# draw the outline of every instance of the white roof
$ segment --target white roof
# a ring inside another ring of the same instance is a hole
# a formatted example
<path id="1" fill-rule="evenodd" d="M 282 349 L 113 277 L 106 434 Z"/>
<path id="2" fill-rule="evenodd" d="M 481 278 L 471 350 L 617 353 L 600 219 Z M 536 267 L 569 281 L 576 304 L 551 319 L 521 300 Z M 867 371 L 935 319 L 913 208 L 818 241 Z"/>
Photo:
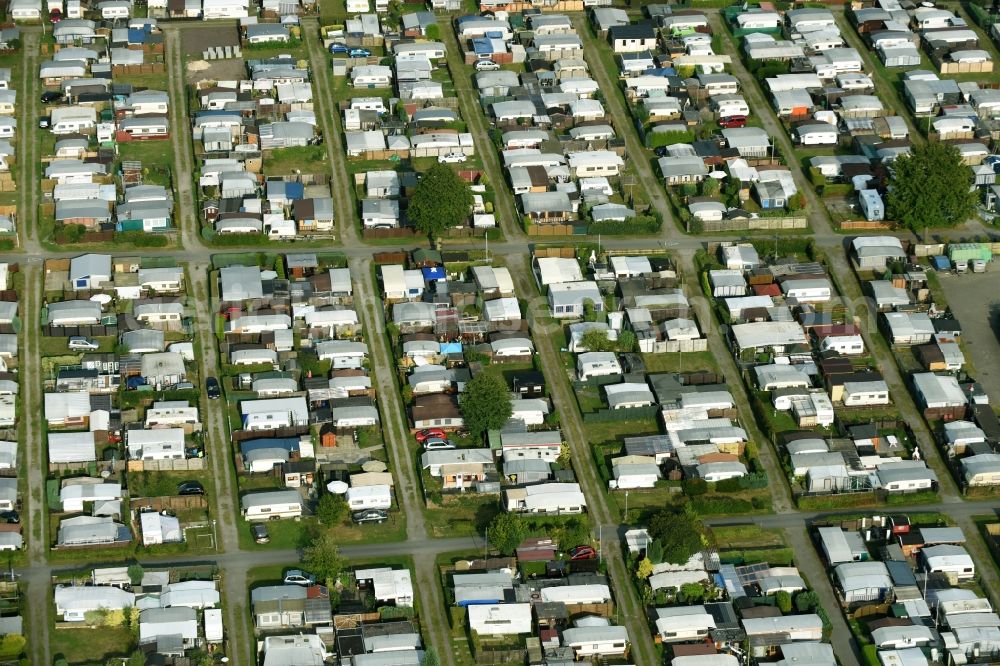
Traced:
<path id="1" fill-rule="evenodd" d="M 531 605 L 527 603 L 516 603 L 514 604 L 490 604 L 472 605 L 467 608 L 469 626 L 478 633 L 484 635 L 506 635 L 526 633 L 532 633 L 532 618 Z"/>
<path id="2" fill-rule="evenodd" d="M 575 259 L 549 257 L 537 259 L 538 269 L 540 276 L 540 281 L 543 286 L 552 284 L 582 281 L 583 277 L 579 264 Z"/>

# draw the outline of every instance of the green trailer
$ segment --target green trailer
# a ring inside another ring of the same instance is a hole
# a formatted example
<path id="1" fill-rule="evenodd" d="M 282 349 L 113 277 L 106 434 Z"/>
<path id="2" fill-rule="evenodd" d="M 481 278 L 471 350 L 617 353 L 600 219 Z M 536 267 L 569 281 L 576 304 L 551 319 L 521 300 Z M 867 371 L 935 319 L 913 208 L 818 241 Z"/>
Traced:
<path id="1" fill-rule="evenodd" d="M 979 243 L 953 243 L 948 245 L 948 256 L 953 263 L 957 261 L 971 261 L 980 260 L 988 262 L 992 257 L 992 252 L 989 244 Z"/>

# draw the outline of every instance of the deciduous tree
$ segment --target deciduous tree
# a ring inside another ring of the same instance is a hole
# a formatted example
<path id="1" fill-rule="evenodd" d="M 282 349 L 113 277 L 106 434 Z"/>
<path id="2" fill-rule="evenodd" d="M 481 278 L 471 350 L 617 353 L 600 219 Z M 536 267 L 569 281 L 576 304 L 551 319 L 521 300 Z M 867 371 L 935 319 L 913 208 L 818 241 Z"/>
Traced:
<path id="1" fill-rule="evenodd" d="M 608 330 L 604 329 L 595 328 L 585 331 L 581 338 L 581 345 L 588 351 L 602 352 L 614 350 L 616 344 L 609 339 Z"/>
<path id="2" fill-rule="evenodd" d="M 488 542 L 504 555 L 512 555 L 524 539 L 527 533 L 527 529 L 522 518 L 518 515 L 513 513 L 500 513 L 490 523 L 488 529 Z"/>
<path id="3" fill-rule="evenodd" d="M 424 174 L 410 199 L 406 214 L 419 231 L 431 237 L 439 236 L 448 229 L 459 226 L 467 220 L 471 212 L 473 198 L 469 185 L 460 178 L 453 169 L 445 164 L 436 164 Z"/>
<path id="4" fill-rule="evenodd" d="M 324 532 L 315 538 L 310 545 L 303 550 L 303 565 L 319 579 L 331 582 L 337 579 L 344 567 L 344 560 L 340 553 L 337 539 L 329 532 Z"/>
<path id="5" fill-rule="evenodd" d="M 652 516 L 648 524 L 648 533 L 659 542 L 663 549 L 663 561 L 675 564 L 683 564 L 703 547 L 703 525 L 693 511 L 676 512 L 668 510 L 662 510 Z"/>
<path id="6" fill-rule="evenodd" d="M 469 381 L 461 398 L 462 415 L 465 425 L 473 436 L 478 437 L 489 430 L 501 428 L 510 418 L 512 413 L 512 399 L 506 383 L 497 371 L 490 370 L 481 372 Z"/>
<path id="7" fill-rule="evenodd" d="M 349 508 L 346 501 L 343 496 L 330 493 L 326 493 L 320 497 L 316 510 L 316 514 L 320 522 L 326 526 L 332 526 L 342 523 L 346 520 Z"/>
<path id="8" fill-rule="evenodd" d="M 901 155 L 892 162 L 887 203 L 889 217 L 899 224 L 919 233 L 929 228 L 952 227 L 962 224 L 975 213 L 976 195 L 971 189 L 973 182 L 972 171 L 963 161 L 957 148 L 947 143 L 929 143 L 923 146 L 913 146 L 912 153 Z"/>

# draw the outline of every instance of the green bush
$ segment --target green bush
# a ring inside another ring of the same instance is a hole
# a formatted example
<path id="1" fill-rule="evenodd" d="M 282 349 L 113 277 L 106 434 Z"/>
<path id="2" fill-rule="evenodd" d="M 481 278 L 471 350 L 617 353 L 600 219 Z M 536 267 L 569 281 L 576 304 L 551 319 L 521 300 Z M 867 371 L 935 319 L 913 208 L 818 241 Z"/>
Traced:
<path id="1" fill-rule="evenodd" d="M 115 232 L 114 239 L 114 243 L 128 243 L 138 247 L 153 248 L 168 246 L 168 238 L 163 235 L 153 234 L 137 231 L 129 231 L 127 232 Z"/>
<path id="2" fill-rule="evenodd" d="M 270 241 L 268 237 L 262 234 L 252 233 L 242 234 L 244 233 L 237 234 L 233 233 L 221 234 L 216 233 L 211 237 L 206 239 L 216 246 L 222 246 L 226 247 L 250 245 L 267 245 Z"/>
<path id="3" fill-rule="evenodd" d="M 747 513 L 758 510 L 754 503 L 743 499 L 722 495 L 705 496 L 693 497 L 691 501 L 692 508 L 698 513 L 704 515 L 736 514 Z"/>
<path id="4" fill-rule="evenodd" d="M 685 481 L 683 485 L 684 494 L 690 497 L 694 497 L 706 494 L 708 491 L 708 484 L 704 479 L 696 478 L 692 478 Z"/>
<path id="5" fill-rule="evenodd" d="M 741 477 L 732 478 L 726 479 L 716 482 L 715 489 L 718 492 L 737 492 L 743 489 L 741 481 Z"/>

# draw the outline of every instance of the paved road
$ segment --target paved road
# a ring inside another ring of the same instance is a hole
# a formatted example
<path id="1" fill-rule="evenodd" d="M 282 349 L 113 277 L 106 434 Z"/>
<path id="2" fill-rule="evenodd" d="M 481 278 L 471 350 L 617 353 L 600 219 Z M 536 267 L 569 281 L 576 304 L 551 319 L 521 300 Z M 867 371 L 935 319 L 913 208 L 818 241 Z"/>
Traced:
<path id="1" fill-rule="evenodd" d="M 587 509 L 601 538 L 600 549 L 612 582 L 618 605 L 623 612 L 623 623 L 627 628 L 637 662 L 641 664 L 655 664 L 655 651 L 645 610 L 639 600 L 630 573 L 625 566 L 618 534 L 619 517 L 611 511 L 606 498 L 607 491 L 595 469 L 585 429 L 568 381 L 568 377 L 561 361 L 559 348 L 545 332 L 546 328 L 535 323 L 535 310 L 529 312 L 530 326 L 541 367 L 548 381 L 548 385 L 564 436 L 571 450 L 573 467 L 587 502 Z M 508 257 L 507 263 L 515 282 L 516 290 L 520 298 L 530 300 L 538 295 L 526 256 Z"/>
<path id="2" fill-rule="evenodd" d="M 511 191 L 507 185 L 503 170 L 501 169 L 498 154 L 491 140 L 485 117 L 479 103 L 478 94 L 471 86 L 470 68 L 464 64 L 462 57 L 463 52 L 450 25 L 446 25 L 440 30 L 447 52 L 447 63 L 460 105 L 460 112 L 473 136 L 476 150 L 482 160 L 492 187 L 495 193 L 497 220 L 507 239 L 522 239 L 526 237 L 521 226 Z"/>
<path id="3" fill-rule="evenodd" d="M 200 245 L 199 211 L 196 206 L 193 181 L 195 172 L 195 163 L 188 112 L 187 98 L 185 93 L 186 81 L 182 49 L 182 35 L 178 29 L 172 27 L 164 32 L 165 59 L 168 70 L 168 90 L 170 98 L 169 113 L 171 140 L 174 153 L 174 166 L 173 181 L 175 192 L 175 204 L 178 210 L 176 218 L 179 222 L 183 247 L 196 247 Z"/>
<path id="4" fill-rule="evenodd" d="M 22 315 L 26 324 L 21 353 L 19 374 L 22 379 L 22 425 L 26 446 L 20 453 L 24 462 L 22 469 L 27 468 L 27 495 L 26 502 L 27 530 L 24 535 L 27 540 L 28 573 L 26 577 L 28 602 L 26 606 L 29 635 L 29 646 L 34 663 L 51 664 L 47 634 L 49 623 L 48 614 L 49 592 L 45 566 L 49 546 L 48 529 L 48 509 L 45 498 L 45 485 L 47 465 L 46 447 L 41 444 L 45 438 L 41 420 L 43 388 L 40 361 L 39 336 L 33 334 L 42 298 L 41 273 L 37 266 L 28 266 L 24 271 L 23 307 Z"/>
<path id="5" fill-rule="evenodd" d="M 310 60 L 310 66 L 316 91 L 314 98 L 323 133 L 324 142 L 331 167 L 331 184 L 339 236 L 344 245 L 354 246 L 360 243 L 357 226 L 355 222 L 356 212 L 352 194 L 354 186 L 347 171 L 341 117 L 332 89 L 329 54 L 323 49 L 318 32 L 319 27 L 315 18 L 303 19 L 302 28 Z"/>
<path id="6" fill-rule="evenodd" d="M 848 626 L 840 609 L 839 601 L 830 583 L 826 568 L 820 559 L 807 531 L 801 526 L 785 529 L 787 543 L 795 554 L 795 564 L 812 589 L 818 594 L 822 606 L 825 610 L 832 626 L 831 641 L 839 663 L 843 666 L 858 666 L 862 660 L 859 647 Z"/>
<path id="7" fill-rule="evenodd" d="M 201 401 L 205 431 L 206 455 L 215 486 L 211 497 L 217 549 L 224 552 L 236 552 L 239 548 L 237 517 L 239 513 L 231 464 L 232 454 L 227 417 L 222 401 L 209 401 L 202 381 Z M 247 600 L 246 568 L 220 565 L 229 649 L 227 653 L 237 664 L 251 664 L 255 658 L 253 635 L 247 631 L 247 615 L 240 610 Z M 196 306 L 196 342 L 200 377 L 218 376 L 220 367 L 217 340 L 214 333 L 214 313 L 210 310 L 209 265 L 194 263 L 189 265 L 189 290 Z"/>
<path id="8" fill-rule="evenodd" d="M 39 244 L 38 213 L 39 179 L 41 175 L 39 145 L 31 131 L 35 126 L 40 115 L 39 106 L 39 95 L 35 94 L 38 89 L 39 35 L 34 32 L 22 31 L 23 48 L 23 58 L 21 62 L 23 81 L 28 90 L 18 92 L 21 100 L 18 126 L 23 130 L 17 133 L 19 145 L 17 155 L 18 167 L 18 226 L 22 249 L 28 252 L 37 252 L 41 249 Z"/>
<path id="9" fill-rule="evenodd" d="M 396 497 L 402 504 L 407 520 L 407 543 L 426 542 L 428 538 L 422 510 L 423 500 L 420 481 L 409 445 L 410 437 L 405 410 L 394 376 L 395 361 L 384 334 L 385 329 L 384 314 L 369 260 L 353 260 L 349 266 L 366 335 L 382 419 L 382 428 L 391 462 L 391 468 L 396 476 Z M 454 655 L 451 647 L 446 623 L 437 621 L 439 611 L 444 605 L 435 567 L 434 553 L 422 552 L 414 555 L 416 590 L 427 639 L 435 646 L 443 664 L 454 664 Z"/>
<path id="10" fill-rule="evenodd" d="M 951 310 L 962 323 L 962 339 L 967 361 L 975 368 L 973 374 L 990 396 L 1000 396 L 1000 342 L 996 333 L 1000 330 L 1000 292 L 997 288 L 999 267 L 993 262 L 986 273 L 960 275 L 938 274 L 939 283 Z"/>

